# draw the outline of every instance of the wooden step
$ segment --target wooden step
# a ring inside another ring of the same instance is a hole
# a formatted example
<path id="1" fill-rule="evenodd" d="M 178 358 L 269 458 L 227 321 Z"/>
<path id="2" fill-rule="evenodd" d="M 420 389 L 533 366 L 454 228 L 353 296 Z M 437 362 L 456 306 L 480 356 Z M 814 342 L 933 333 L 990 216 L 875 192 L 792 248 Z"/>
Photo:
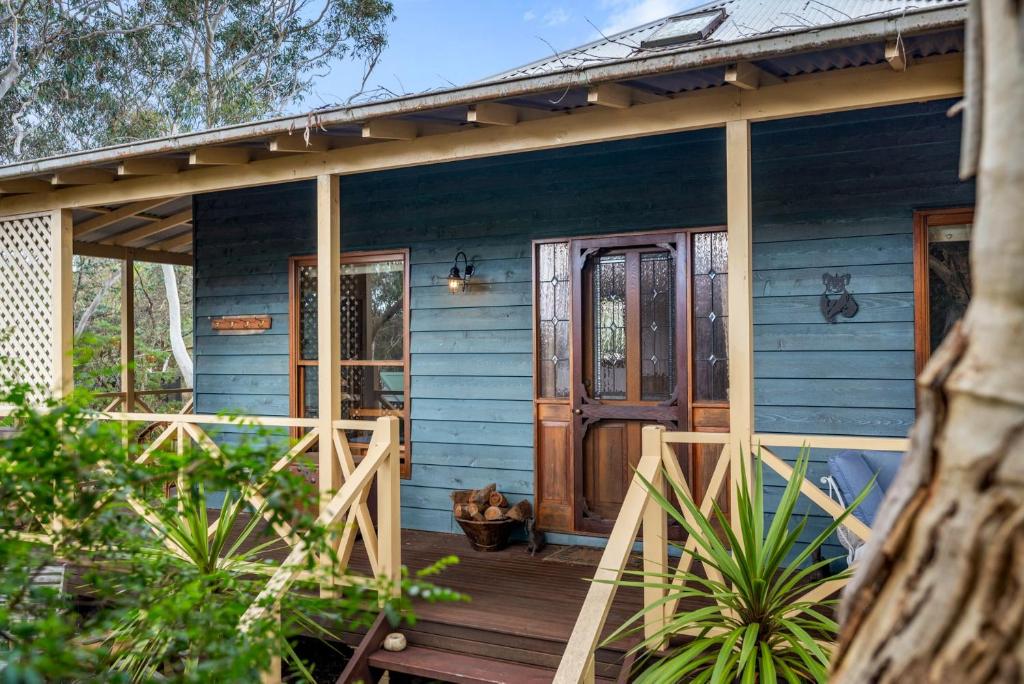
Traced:
<path id="1" fill-rule="evenodd" d="M 465 655 L 490 657 L 535 667 L 556 669 L 567 645 L 564 641 L 527 637 L 520 634 L 452 625 L 425 620 L 413 626 L 403 626 L 400 630 L 412 645 L 460 653 Z M 605 649 L 599 649 L 596 654 L 595 673 L 598 677 L 616 678 L 620 672 L 625 656 L 624 652 Z"/>
<path id="2" fill-rule="evenodd" d="M 419 646 L 410 646 L 400 652 L 378 651 L 369 657 L 369 666 L 375 669 L 407 674 L 443 682 L 473 684 L 550 684 L 553 680 L 556 669 L 530 666 L 488 657 L 469 655 Z M 615 680 L 597 676 L 595 683 L 600 684 L 614 684 Z"/>
<path id="3" fill-rule="evenodd" d="M 370 656 L 369 663 L 372 668 L 413 675 L 441 681 L 474 684 L 550 684 L 554 676 L 554 670 L 478 656 L 469 655 L 419 646 L 410 646 L 400 652 L 378 651 Z"/>

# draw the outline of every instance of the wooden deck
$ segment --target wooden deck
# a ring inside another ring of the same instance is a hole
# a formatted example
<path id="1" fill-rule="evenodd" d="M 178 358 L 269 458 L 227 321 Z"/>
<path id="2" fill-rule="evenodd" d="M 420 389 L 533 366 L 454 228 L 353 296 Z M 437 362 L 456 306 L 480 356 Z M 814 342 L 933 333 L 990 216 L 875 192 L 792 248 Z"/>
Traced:
<path id="1" fill-rule="evenodd" d="M 574 564 L 551 558 L 565 555 L 568 547 L 549 546 L 535 556 L 528 554 L 525 544 L 514 544 L 504 551 L 487 553 L 474 551 L 462 535 L 403 530 L 402 561 L 412 572 L 448 555 L 457 555 L 461 561 L 438 576 L 435 583 L 469 595 L 469 603 L 413 604 L 418 624 L 401 628 L 411 648 L 401 655 L 377 651 L 369 662 L 378 669 L 403 672 L 434 680 L 489 683 L 544 684 L 551 681 L 572 631 L 600 557 L 600 551 L 576 555 L 590 556 L 591 564 Z M 621 678 L 627 649 L 637 641 L 634 637 L 597 651 L 595 670 L 598 682 L 628 681 Z M 642 604 L 642 590 L 620 587 L 606 623 L 605 637 L 639 611 Z M 361 572 L 369 569 L 363 553 L 353 554 L 353 569 Z"/>
<path id="2" fill-rule="evenodd" d="M 416 618 L 481 630 L 504 631 L 510 635 L 560 641 L 568 640 L 596 567 L 544 560 L 565 547 L 549 546 L 535 556 L 528 554 L 525 544 L 514 544 L 500 552 L 475 552 L 462 535 L 403 530 L 402 562 L 412 571 L 425 567 L 445 556 L 457 555 L 460 563 L 449 568 L 436 578 L 436 583 L 468 595 L 472 601 L 465 603 L 428 604 L 420 601 L 415 607 Z M 621 587 L 608 621 L 610 625 L 619 625 L 639 610 L 643 601 L 640 590 Z M 353 568 L 363 573 L 368 570 L 364 554 L 353 553 Z"/>

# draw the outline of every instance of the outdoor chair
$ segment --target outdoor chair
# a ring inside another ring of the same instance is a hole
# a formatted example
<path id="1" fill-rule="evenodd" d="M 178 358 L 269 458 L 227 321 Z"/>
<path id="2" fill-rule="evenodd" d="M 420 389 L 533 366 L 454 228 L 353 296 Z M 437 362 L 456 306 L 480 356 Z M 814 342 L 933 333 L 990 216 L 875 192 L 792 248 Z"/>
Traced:
<path id="1" fill-rule="evenodd" d="M 869 527 L 873 525 L 882 502 L 899 468 L 901 457 L 891 452 L 853 451 L 849 450 L 837 453 L 828 458 L 829 475 L 822 477 L 820 481 L 828 486 L 829 496 L 844 508 L 857 498 L 864 489 L 870 485 L 870 489 L 861 503 L 851 514 Z M 862 541 L 845 526 L 840 526 L 837 535 L 841 544 L 848 552 L 848 562 L 852 563 L 856 560 L 863 545 Z"/>

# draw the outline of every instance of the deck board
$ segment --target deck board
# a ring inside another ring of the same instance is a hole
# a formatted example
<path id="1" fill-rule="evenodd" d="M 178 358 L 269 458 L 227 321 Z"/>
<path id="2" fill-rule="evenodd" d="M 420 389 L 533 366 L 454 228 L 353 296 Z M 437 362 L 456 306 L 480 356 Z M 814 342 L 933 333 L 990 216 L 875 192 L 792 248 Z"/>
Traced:
<path id="1" fill-rule="evenodd" d="M 446 556 L 456 555 L 460 563 L 448 568 L 436 578 L 435 583 L 468 595 L 471 602 L 430 604 L 416 601 L 414 608 L 418 619 L 494 631 L 507 631 L 512 635 L 565 642 L 571 633 L 596 568 L 543 560 L 562 547 L 550 546 L 533 557 L 527 552 L 525 544 L 515 544 L 499 552 L 476 552 L 461 535 L 403 530 L 402 562 L 413 571 L 423 568 Z M 617 627 L 639 610 L 642 602 L 641 590 L 620 587 L 609 615 L 607 632 Z M 359 572 L 368 572 L 368 564 L 357 546 L 351 566 Z"/>

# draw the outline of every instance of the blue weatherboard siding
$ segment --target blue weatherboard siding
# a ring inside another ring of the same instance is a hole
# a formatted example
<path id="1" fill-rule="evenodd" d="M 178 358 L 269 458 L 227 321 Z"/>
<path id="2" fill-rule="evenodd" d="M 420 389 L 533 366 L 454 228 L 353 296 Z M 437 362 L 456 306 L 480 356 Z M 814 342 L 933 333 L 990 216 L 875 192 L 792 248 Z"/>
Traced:
<path id="1" fill-rule="evenodd" d="M 345 177 L 341 179 L 343 249 L 411 249 L 411 318 L 413 478 L 403 483 L 403 524 L 413 529 L 452 530 L 448 491 L 493 481 L 513 495 L 530 496 L 533 487 L 531 239 L 725 223 L 724 138 L 720 129 Z M 945 103 L 891 108 L 756 125 L 753 130 L 756 392 L 758 430 L 786 432 L 903 435 L 913 416 L 913 329 L 911 221 L 914 208 L 973 203 L 973 187 L 956 182 L 958 122 L 945 119 Z M 198 196 L 196 200 L 197 403 L 201 412 L 232 408 L 283 416 L 288 410 L 287 256 L 315 253 L 314 190 L 310 182 Z M 817 311 L 823 271 L 848 272 L 862 309 L 855 319 L 827 326 Z M 273 330 L 258 336 L 213 336 L 206 316 L 262 312 L 273 315 Z M 448 295 L 444 278 L 456 251 L 462 249 L 476 262 L 478 274 L 469 293 Z"/>
<path id="2" fill-rule="evenodd" d="M 960 121 L 945 117 L 948 101 L 763 123 L 752 127 L 752 185 L 754 208 L 755 425 L 762 432 L 905 436 L 914 418 L 914 327 L 912 221 L 914 209 L 974 204 L 974 186 L 957 179 Z M 861 306 L 855 318 L 829 325 L 822 320 L 817 301 L 823 289 L 821 276 L 825 272 L 851 274 L 849 288 Z M 825 473 L 828 451 L 815 450 L 810 470 L 813 482 Z M 811 514 L 807 535 L 821 528 L 828 519 L 806 500 L 801 507 Z M 766 478 L 768 503 L 777 501 L 783 482 L 775 476 Z M 778 455 L 792 459 L 797 450 L 779 448 Z"/>

